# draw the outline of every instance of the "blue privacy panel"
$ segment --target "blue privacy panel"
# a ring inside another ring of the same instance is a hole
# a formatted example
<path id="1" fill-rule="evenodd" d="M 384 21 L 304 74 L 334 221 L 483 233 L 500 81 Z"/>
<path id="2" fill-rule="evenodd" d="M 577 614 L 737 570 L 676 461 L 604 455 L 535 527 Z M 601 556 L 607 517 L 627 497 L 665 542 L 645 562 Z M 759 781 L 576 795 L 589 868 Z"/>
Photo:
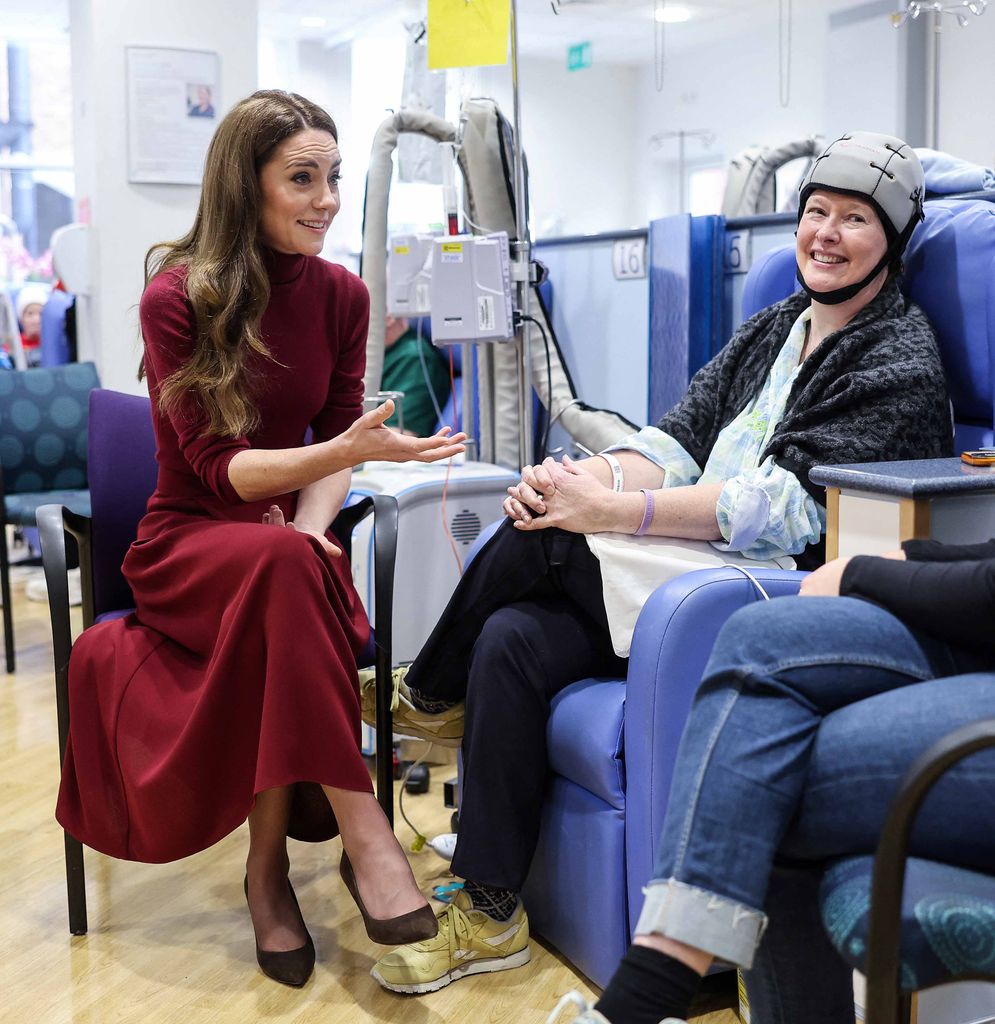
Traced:
<path id="1" fill-rule="evenodd" d="M 692 375 L 718 351 L 723 342 L 722 315 L 722 247 L 724 236 L 724 219 L 720 216 L 694 217 L 684 214 L 651 221 L 649 255 L 650 347 L 649 362 L 650 422 L 655 422 L 683 396 Z"/>

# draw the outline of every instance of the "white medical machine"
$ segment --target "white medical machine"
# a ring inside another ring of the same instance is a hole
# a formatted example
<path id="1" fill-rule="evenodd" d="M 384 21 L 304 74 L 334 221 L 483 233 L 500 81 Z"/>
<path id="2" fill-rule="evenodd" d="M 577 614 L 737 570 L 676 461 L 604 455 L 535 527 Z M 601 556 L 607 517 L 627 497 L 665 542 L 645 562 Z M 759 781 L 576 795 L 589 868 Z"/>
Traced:
<path id="1" fill-rule="evenodd" d="M 395 665 L 413 660 L 434 627 L 458 581 L 461 566 L 482 528 L 503 516 L 501 506 L 508 486 L 518 483 L 518 474 L 494 465 L 476 462 L 452 465 L 446 486 L 447 465 L 368 463 L 353 474 L 351 492 L 359 496 L 388 493 L 397 498 L 399 515 L 393 606 L 392 654 Z M 358 593 L 372 616 L 374 587 L 372 517 L 368 517 L 353 531 L 352 574 Z"/>
<path id="2" fill-rule="evenodd" d="M 386 266 L 387 284 L 387 314 L 397 317 L 426 317 L 430 311 L 430 290 L 431 266 L 434 236 L 427 234 L 409 234 L 393 235 L 388 249 Z"/>
<path id="3" fill-rule="evenodd" d="M 447 485 L 447 465 L 376 463 L 368 463 L 353 474 L 351 492 L 361 497 L 377 493 L 391 493 L 398 501 L 398 533 L 394 581 L 392 635 L 392 659 L 395 666 L 413 660 L 433 629 L 459 580 L 460 568 L 483 527 L 503 516 L 501 507 L 508 486 L 518 482 L 518 475 L 501 467 L 478 462 L 456 463 L 450 468 Z M 353 532 L 351 565 L 354 583 L 375 629 L 373 517 L 366 517 Z M 363 724 L 362 751 L 369 756 L 375 749 L 374 730 Z"/>
<path id="4" fill-rule="evenodd" d="M 511 278 L 508 234 L 502 231 L 484 235 L 461 234 L 437 237 L 434 241 L 431 264 L 430 295 L 432 339 L 436 345 L 473 342 L 503 342 L 514 337 Z"/>

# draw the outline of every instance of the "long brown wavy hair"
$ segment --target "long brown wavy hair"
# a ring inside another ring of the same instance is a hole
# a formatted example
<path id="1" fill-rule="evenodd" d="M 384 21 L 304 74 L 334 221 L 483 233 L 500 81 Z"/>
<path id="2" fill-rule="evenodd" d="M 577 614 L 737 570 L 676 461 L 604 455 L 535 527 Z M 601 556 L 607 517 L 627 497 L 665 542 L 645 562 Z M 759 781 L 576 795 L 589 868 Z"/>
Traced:
<path id="1" fill-rule="evenodd" d="M 305 129 L 323 130 L 338 138 L 335 123 L 325 110 L 300 95 L 276 90 L 260 90 L 238 103 L 221 121 L 209 145 L 200 200 L 194 224 L 182 239 L 154 244 L 145 256 L 145 287 L 161 271 L 178 266 L 186 266 L 186 293 L 194 313 L 196 332 L 192 356 L 187 364 L 160 383 L 159 407 L 164 413 L 173 412 L 193 396 L 209 418 L 205 434 L 234 437 L 249 433 L 259 426 L 259 414 L 252 396 L 254 382 L 247 367 L 252 354 L 273 359 L 260 333 L 261 320 L 270 298 L 270 287 L 258 239 L 261 199 L 258 174 L 281 142 Z M 139 368 L 139 380 L 145 377 L 144 357 Z"/>

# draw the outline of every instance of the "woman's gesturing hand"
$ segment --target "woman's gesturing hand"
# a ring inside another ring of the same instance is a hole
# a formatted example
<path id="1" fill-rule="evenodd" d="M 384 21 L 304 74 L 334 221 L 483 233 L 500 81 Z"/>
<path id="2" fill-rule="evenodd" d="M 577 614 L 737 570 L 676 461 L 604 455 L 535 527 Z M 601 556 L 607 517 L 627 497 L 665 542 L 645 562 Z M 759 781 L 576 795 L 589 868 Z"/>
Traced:
<path id="1" fill-rule="evenodd" d="M 334 558 L 341 557 L 341 551 L 335 544 L 331 543 L 324 534 L 314 530 L 298 529 L 293 522 L 286 522 L 282 509 L 276 504 L 270 506 L 269 511 L 263 514 L 262 521 L 263 525 L 270 525 L 287 528 L 303 534 L 311 536 L 318 540 L 326 554 Z"/>
<path id="2" fill-rule="evenodd" d="M 429 463 L 447 459 L 466 450 L 463 443 L 467 435 L 461 432 L 451 436 L 451 428 L 446 427 L 430 437 L 424 438 L 400 433 L 387 428 L 384 424 L 394 412 L 394 402 L 388 399 L 384 404 L 360 417 L 340 436 L 348 444 L 354 466 L 370 460 L 395 462 L 414 461 Z"/>

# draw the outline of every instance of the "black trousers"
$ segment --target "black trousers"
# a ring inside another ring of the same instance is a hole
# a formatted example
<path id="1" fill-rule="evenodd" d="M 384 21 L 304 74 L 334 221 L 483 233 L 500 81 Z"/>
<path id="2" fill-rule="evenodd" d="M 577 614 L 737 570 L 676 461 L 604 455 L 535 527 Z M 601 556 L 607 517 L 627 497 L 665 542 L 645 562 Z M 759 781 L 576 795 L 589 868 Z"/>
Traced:
<path id="1" fill-rule="evenodd" d="M 482 884 L 521 890 L 537 843 L 547 769 L 546 727 L 551 699 L 568 684 L 591 675 L 625 676 L 626 660 L 614 655 L 603 601 L 601 568 L 583 536 L 555 529 L 520 533 L 507 520 L 466 570 L 442 616 L 408 673 L 407 683 L 431 699 L 466 700 L 466 720 L 462 751 L 464 768 L 458 842 L 453 863 L 454 874 Z"/>

